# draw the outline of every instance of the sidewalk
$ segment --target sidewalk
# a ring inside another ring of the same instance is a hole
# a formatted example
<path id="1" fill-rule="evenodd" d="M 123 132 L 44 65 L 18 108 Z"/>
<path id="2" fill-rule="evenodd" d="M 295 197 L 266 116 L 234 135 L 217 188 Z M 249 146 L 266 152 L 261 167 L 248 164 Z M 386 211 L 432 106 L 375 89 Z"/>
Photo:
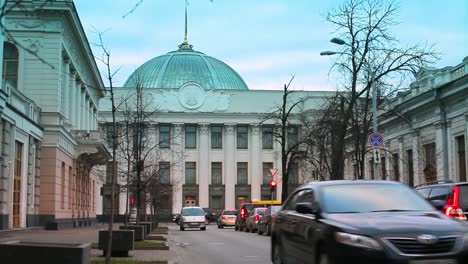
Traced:
<path id="1" fill-rule="evenodd" d="M 0 242 L 16 240 L 40 242 L 74 243 L 98 243 L 98 230 L 107 229 L 107 224 L 99 224 L 94 227 L 67 229 L 55 231 L 39 229 L 33 229 L 21 231 L 3 232 L 0 233 Z M 172 231 L 168 230 L 170 234 L 166 235 L 167 240 L 167 244 L 170 248 L 170 250 L 134 250 L 129 252 L 130 257 L 124 259 L 131 259 L 148 261 L 151 260 L 157 261 L 158 260 L 166 260 L 170 263 L 174 262 L 176 258 L 176 254 L 173 249 L 175 245 L 173 242 L 174 241 Z M 101 250 L 91 249 L 91 255 L 92 259 L 103 259 Z M 159 226 L 166 226 L 171 225 L 168 223 L 160 223 Z M 118 225 L 113 228 L 118 230 Z"/>

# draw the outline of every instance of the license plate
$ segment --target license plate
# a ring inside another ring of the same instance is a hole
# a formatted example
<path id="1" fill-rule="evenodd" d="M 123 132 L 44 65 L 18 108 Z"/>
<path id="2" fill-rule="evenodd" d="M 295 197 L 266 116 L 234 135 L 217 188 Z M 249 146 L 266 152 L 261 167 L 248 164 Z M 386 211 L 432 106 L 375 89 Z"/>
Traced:
<path id="1" fill-rule="evenodd" d="M 410 261 L 410 264 L 457 264 L 457 260 L 453 259 L 435 259 L 433 260 L 414 260 Z"/>

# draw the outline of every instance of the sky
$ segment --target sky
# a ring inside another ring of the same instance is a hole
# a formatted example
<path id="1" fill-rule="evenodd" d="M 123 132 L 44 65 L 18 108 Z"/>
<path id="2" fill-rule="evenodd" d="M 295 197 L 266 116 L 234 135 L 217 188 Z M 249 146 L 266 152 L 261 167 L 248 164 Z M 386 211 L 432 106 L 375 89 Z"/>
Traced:
<path id="1" fill-rule="evenodd" d="M 332 9 L 337 7 L 345 0 L 189 0 L 188 11 L 188 40 L 194 49 L 225 62 L 240 74 L 250 89 L 280 89 L 294 75 L 292 86 L 294 90 L 335 90 L 336 83 L 329 73 L 333 58 L 319 55 L 321 51 L 337 49 L 336 45 L 328 41 L 334 37 L 334 27 L 325 21 L 323 16 Z M 114 79 L 114 86 L 122 86 L 131 73 L 146 61 L 174 50 L 182 43 L 184 35 L 184 0 L 74 0 L 81 21 L 89 42 L 98 43 L 98 32 L 105 32 L 103 36 L 105 45 L 111 53 L 112 69 L 119 69 Z M 400 23 L 390 29 L 402 45 L 425 44 L 435 44 L 435 48 L 441 55 L 434 67 L 454 66 L 462 62 L 463 58 L 468 56 L 468 0 L 403 0 L 399 2 L 400 8 L 397 19 Z M 100 56 L 102 52 L 91 43 L 95 56 Z"/>

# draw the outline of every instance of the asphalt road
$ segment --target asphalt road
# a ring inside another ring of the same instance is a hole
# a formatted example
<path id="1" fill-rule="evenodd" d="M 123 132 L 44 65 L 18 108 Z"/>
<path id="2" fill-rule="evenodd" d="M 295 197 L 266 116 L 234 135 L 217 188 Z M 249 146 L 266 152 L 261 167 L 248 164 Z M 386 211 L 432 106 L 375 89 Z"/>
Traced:
<path id="1" fill-rule="evenodd" d="M 175 249 L 177 256 L 176 264 L 224 264 L 237 263 L 262 264 L 271 263 L 270 258 L 270 237 L 264 236 L 260 236 L 256 233 L 238 232 L 231 228 L 218 229 L 216 224 L 209 224 L 206 231 L 202 231 L 194 229 L 187 229 L 184 231 L 180 231 L 178 226 L 170 226 L 174 233 L 175 245 Z"/>

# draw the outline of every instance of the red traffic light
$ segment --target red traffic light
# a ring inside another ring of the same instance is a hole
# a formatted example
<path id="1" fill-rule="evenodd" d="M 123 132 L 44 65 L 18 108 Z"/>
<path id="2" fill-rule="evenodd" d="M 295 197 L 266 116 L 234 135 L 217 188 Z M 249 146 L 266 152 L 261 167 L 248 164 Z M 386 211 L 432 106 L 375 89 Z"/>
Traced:
<path id="1" fill-rule="evenodd" d="M 135 204 L 135 199 L 133 198 L 130 199 L 130 204 L 133 205 Z"/>
<path id="2" fill-rule="evenodd" d="M 274 180 L 273 179 L 270 183 L 270 187 L 272 188 L 276 188 L 277 186 L 277 182 Z"/>

